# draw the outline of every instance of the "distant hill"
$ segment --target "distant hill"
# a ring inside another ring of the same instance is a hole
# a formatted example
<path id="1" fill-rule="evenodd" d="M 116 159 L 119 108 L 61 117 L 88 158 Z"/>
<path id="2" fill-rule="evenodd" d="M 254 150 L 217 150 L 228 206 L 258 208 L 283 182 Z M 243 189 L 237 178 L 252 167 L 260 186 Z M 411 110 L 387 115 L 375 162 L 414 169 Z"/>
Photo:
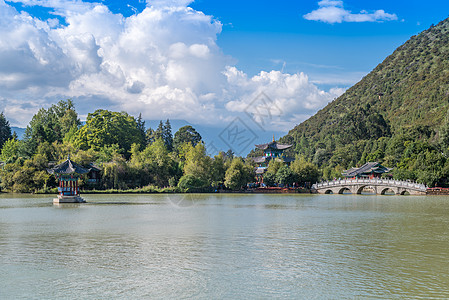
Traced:
<path id="1" fill-rule="evenodd" d="M 309 119 L 295 127 L 279 141 L 294 144 L 289 155 L 298 154 L 318 165 L 322 171 L 323 179 L 341 178 L 341 172 L 345 169 L 372 161 L 377 161 L 387 167 L 394 168 L 393 176 L 398 179 L 414 180 L 431 185 L 449 186 L 449 115 L 447 115 L 449 106 L 449 18 L 413 37 L 398 48 L 380 64 L 360 81 Z"/>
<path id="2" fill-rule="evenodd" d="M 26 128 L 15 127 L 11 127 L 11 134 L 12 132 L 16 132 L 16 135 L 17 133 L 19 139 L 23 139 L 25 132 Z"/>
<path id="3" fill-rule="evenodd" d="M 408 41 L 398 48 L 371 72 L 355 85 L 347 90 L 344 94 L 329 104 L 310 118 L 294 128 L 282 139 L 295 143 L 297 153 L 312 155 L 316 149 L 323 148 L 331 150 L 359 140 L 372 139 L 377 139 L 381 137 L 390 137 L 405 131 L 430 138 L 435 135 L 448 109 L 449 101 L 449 20 L 447 19 L 416 36 L 411 37 Z"/>

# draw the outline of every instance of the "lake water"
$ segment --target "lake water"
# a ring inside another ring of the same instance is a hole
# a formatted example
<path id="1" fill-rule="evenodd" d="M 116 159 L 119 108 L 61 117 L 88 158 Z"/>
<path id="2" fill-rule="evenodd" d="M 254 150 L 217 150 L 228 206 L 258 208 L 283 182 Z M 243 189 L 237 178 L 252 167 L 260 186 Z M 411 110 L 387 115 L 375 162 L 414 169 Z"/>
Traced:
<path id="1" fill-rule="evenodd" d="M 337 298 L 449 298 L 449 197 L 322 195 L 197 195 L 177 196 L 155 195 L 83 195 L 88 204 L 53 206 L 51 196 L 16 196 L 1 194 L 0 199 L 0 299 L 146 299 L 158 298 L 233 299 L 292 298 L 308 299 Z"/>

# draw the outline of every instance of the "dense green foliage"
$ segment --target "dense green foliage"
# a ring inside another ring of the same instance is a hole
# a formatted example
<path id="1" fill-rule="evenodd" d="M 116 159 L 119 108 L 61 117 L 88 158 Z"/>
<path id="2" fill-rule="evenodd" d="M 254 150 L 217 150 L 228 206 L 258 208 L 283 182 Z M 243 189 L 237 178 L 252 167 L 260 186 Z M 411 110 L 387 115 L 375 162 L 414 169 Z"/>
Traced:
<path id="1" fill-rule="evenodd" d="M 64 138 L 77 130 L 81 123 L 76 112 L 72 100 L 68 100 L 66 101 L 61 101 L 47 109 L 41 108 L 33 117 L 29 125 L 26 129 L 25 134 L 24 143 L 22 143 L 20 150 L 22 156 L 32 156 L 37 150 L 38 145 L 46 142 L 50 144 L 54 142 L 61 142 Z"/>
<path id="2" fill-rule="evenodd" d="M 193 126 L 188 125 L 182 127 L 175 133 L 173 141 L 175 150 L 176 149 L 178 149 L 182 144 L 186 143 L 190 143 L 194 146 L 196 146 L 202 139 L 201 135 L 192 127 Z"/>
<path id="3" fill-rule="evenodd" d="M 302 155 L 307 161 L 312 161 L 321 168 L 323 178 L 328 179 L 341 176 L 342 170 L 371 161 L 377 161 L 388 167 L 394 167 L 394 176 L 400 179 L 416 180 L 432 186 L 436 184 L 445 185 L 449 167 L 449 122 L 446 116 L 449 106 L 449 20 L 446 20 L 412 38 L 400 47 L 360 81 L 309 119 L 292 129 L 281 141 L 296 145 L 291 152 Z"/>
<path id="4" fill-rule="evenodd" d="M 98 151 L 108 145 L 117 144 L 119 148 L 124 150 L 125 154 L 130 150 L 132 144 L 143 144 L 144 142 L 142 135 L 135 118 L 129 115 L 125 112 L 113 112 L 100 109 L 88 114 L 86 123 L 73 138 L 74 145 L 84 150 L 91 148 Z"/>
<path id="5" fill-rule="evenodd" d="M 298 157 L 290 164 L 292 165 L 288 166 L 278 159 L 272 160 L 269 163 L 267 171 L 264 175 L 263 180 L 264 184 L 268 186 L 274 186 L 278 185 L 283 186 L 291 186 L 298 183 L 306 187 L 310 187 L 314 183 L 318 181 L 320 174 L 318 167 L 314 164 L 306 161 L 303 157 Z"/>
<path id="6" fill-rule="evenodd" d="M 7 138 L 4 142 L 0 154 L 3 165 L 0 171 L 1 189 L 14 192 L 52 192 L 57 185 L 55 177 L 48 174 L 47 169 L 66 160 L 69 154 L 73 161 L 87 167 L 93 166 L 101 171 L 99 180 L 89 180 L 89 174 L 82 176 L 80 185 L 83 190 L 93 189 L 109 191 L 162 192 L 207 192 L 225 188 L 236 190 L 245 189 L 248 182 L 255 182 L 255 166 L 248 161 L 245 164 L 241 158 L 234 157 L 232 151 L 222 152 L 214 157 L 207 155 L 205 146 L 199 133 L 191 126 L 181 127 L 173 137 L 169 120 L 159 123 L 157 130 L 145 129 L 145 124 L 140 115 L 137 119 L 125 112 L 114 112 L 101 109 L 89 114 L 83 127 L 80 122 L 72 101 L 66 100 L 52 106 L 48 109 L 40 109 L 33 117 L 27 129 L 24 140 L 19 140 L 8 131 L 9 123 L 4 116 L 0 114 L 0 124 L 4 125 Z"/>
<path id="7" fill-rule="evenodd" d="M 0 112 L 0 149 L 6 141 L 12 138 L 11 130 L 9 122 L 4 115 L 3 111 L 1 114 Z"/>

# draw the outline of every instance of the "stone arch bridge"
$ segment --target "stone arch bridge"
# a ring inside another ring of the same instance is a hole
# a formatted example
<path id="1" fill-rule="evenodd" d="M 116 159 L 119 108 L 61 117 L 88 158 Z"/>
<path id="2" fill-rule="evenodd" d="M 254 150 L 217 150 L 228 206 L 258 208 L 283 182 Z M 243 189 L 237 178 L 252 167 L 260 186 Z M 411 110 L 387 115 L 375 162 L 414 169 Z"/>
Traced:
<path id="1" fill-rule="evenodd" d="M 373 189 L 375 194 L 379 194 L 384 195 L 387 191 L 393 192 L 398 195 L 403 195 L 407 194 L 414 195 L 426 195 L 427 191 L 427 186 L 409 181 L 402 181 L 396 180 L 375 178 L 373 179 L 364 179 L 361 178 L 357 179 L 347 179 L 328 181 L 317 183 L 312 186 L 312 190 L 321 194 L 342 194 L 349 191 L 353 194 L 361 194 L 364 189 L 367 188 Z"/>

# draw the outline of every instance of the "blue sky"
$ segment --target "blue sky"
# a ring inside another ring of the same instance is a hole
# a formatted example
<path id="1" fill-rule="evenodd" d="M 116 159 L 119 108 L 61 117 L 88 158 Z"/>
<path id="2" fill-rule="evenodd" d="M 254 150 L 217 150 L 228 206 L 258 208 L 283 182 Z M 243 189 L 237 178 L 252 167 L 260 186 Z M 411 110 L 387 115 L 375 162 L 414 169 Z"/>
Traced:
<path id="1" fill-rule="evenodd" d="M 140 112 L 146 120 L 179 119 L 217 132 L 240 119 L 263 138 L 275 132 L 278 137 L 311 116 L 358 81 L 411 36 L 446 18 L 449 11 L 449 1 L 436 0 L 420 1 L 365 1 L 343 0 L 299 1 L 260 1 L 163 0 L 93 1 L 71 0 L 0 0 L 0 108 L 14 126 L 25 127 L 40 107 L 47 107 L 62 99 L 72 98 L 82 119 L 97 108 L 128 112 L 136 117 Z M 268 107 L 274 111 L 265 111 L 269 118 L 261 119 L 262 113 Z"/>
<path id="2" fill-rule="evenodd" d="M 372 22 L 346 22 L 330 24 L 323 22 L 306 20 L 303 16 L 318 8 L 318 1 L 240 1 L 234 0 L 222 1 L 197 0 L 190 6 L 213 16 L 223 22 L 223 30 L 217 42 L 224 52 L 237 59 L 237 66 L 249 74 L 257 74 L 260 70 L 281 69 L 288 73 L 305 72 L 314 80 L 321 82 L 325 74 L 332 73 L 353 83 L 354 78 L 371 70 L 411 36 L 448 17 L 449 11 L 449 1 L 420 1 L 416 0 L 406 1 L 360 1 L 348 0 L 344 1 L 344 8 L 356 14 L 365 9 L 369 12 L 381 9 L 388 13 L 397 14 L 397 20 Z"/>

